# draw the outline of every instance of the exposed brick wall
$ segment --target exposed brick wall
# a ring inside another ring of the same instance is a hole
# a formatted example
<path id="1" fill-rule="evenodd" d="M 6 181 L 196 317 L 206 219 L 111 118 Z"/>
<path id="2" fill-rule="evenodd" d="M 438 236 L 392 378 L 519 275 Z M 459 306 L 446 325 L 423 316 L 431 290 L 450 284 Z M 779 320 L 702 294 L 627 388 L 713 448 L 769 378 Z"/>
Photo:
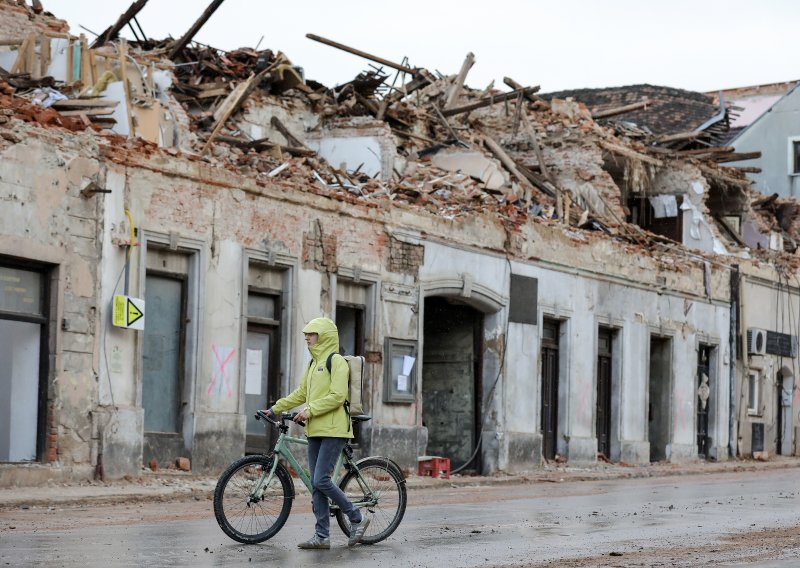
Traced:
<path id="1" fill-rule="evenodd" d="M 48 403 L 47 409 L 46 432 L 44 461 L 48 463 L 55 463 L 58 459 L 58 430 L 55 411 L 55 403 L 52 401 Z"/>
<path id="2" fill-rule="evenodd" d="M 58 19 L 46 12 L 37 15 L 29 5 L 21 4 L 13 0 L 0 0 L 0 37 L 13 39 L 25 37 L 29 33 L 55 32 L 64 33 L 68 31 L 69 27 L 66 21 Z"/>
<path id="3" fill-rule="evenodd" d="M 393 272 L 403 273 L 417 276 L 420 268 L 424 261 L 424 247 L 421 245 L 414 245 L 400 241 L 392 237 L 390 240 L 390 250 L 389 265 L 388 269 Z"/>
<path id="4" fill-rule="evenodd" d="M 333 273 L 337 271 L 338 267 L 337 260 L 337 239 L 335 235 L 324 233 L 319 219 L 317 219 L 314 224 L 311 231 L 304 233 L 303 244 L 303 264 L 304 268 Z"/>

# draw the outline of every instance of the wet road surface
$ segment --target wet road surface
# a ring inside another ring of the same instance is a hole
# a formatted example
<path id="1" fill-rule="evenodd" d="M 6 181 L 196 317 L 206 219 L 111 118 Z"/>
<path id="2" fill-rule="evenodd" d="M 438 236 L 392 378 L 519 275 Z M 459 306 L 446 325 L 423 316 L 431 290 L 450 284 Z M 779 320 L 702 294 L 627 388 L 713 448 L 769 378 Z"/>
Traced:
<path id="1" fill-rule="evenodd" d="M 215 524 L 210 501 L 53 509 L 43 508 L 0 512 L 0 566 L 42 565 L 72 567 L 111 566 L 246 566 L 261 562 L 277 566 L 307 566 L 314 563 L 329 566 L 690 566 L 800 566 L 800 477 L 793 468 L 779 471 L 714 474 L 663 478 L 551 483 L 410 491 L 407 513 L 396 534 L 378 545 L 346 548 L 346 540 L 332 519 L 332 551 L 299 551 L 295 544 L 311 536 L 313 521 L 305 496 L 300 496 L 284 529 L 273 539 L 259 545 L 243 546 L 228 539 Z"/>

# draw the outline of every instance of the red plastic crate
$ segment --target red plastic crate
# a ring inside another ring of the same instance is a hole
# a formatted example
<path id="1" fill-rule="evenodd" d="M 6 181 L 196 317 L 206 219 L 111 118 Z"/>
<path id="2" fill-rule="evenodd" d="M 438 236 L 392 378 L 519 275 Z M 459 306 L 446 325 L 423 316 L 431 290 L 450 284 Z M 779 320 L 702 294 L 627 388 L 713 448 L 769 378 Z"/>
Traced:
<path id="1" fill-rule="evenodd" d="M 450 479 L 450 462 L 449 458 L 430 456 L 424 456 L 418 459 L 418 476 L 430 476 L 435 478 Z"/>

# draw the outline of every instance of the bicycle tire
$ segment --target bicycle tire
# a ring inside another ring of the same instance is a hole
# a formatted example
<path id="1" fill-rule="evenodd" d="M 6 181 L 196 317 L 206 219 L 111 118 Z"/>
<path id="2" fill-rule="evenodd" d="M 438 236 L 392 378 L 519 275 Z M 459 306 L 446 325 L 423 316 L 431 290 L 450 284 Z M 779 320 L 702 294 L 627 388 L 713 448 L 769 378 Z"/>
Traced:
<path id="1" fill-rule="evenodd" d="M 374 506 L 361 507 L 361 513 L 370 517 L 370 523 L 361 543 L 371 545 L 384 540 L 396 530 L 404 515 L 407 502 L 407 494 L 404 476 L 397 465 L 387 458 L 377 457 L 370 457 L 360 460 L 356 465 L 362 476 L 379 499 Z M 340 482 L 339 486 L 351 502 L 363 501 L 366 496 L 360 485 L 355 471 L 349 471 Z M 350 521 L 340 510 L 336 510 L 335 515 L 341 529 L 349 538 L 350 532 Z"/>
<path id="2" fill-rule="evenodd" d="M 278 464 L 274 475 L 259 501 L 254 502 L 251 497 L 257 489 L 256 484 L 263 470 L 270 470 L 273 459 L 263 455 L 255 455 L 241 458 L 230 465 L 221 475 L 215 488 L 213 505 L 216 519 L 223 532 L 235 541 L 245 544 L 257 544 L 274 536 L 284 525 L 290 512 L 294 495 L 294 484 L 289 474 L 282 464 Z"/>

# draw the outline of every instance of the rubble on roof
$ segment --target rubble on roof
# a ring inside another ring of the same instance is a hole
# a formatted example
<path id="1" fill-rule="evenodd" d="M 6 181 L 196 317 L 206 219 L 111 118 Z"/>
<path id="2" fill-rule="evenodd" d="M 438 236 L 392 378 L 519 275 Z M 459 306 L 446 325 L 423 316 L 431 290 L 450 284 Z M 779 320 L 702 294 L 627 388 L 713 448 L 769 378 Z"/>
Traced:
<path id="1" fill-rule="evenodd" d="M 121 136 L 137 138 L 172 155 L 182 154 L 254 177 L 261 183 L 290 180 L 294 188 L 369 207 L 391 205 L 418 209 L 455 222 L 480 212 L 493 214 L 511 229 L 532 219 L 587 229 L 646 248 L 660 249 L 676 243 L 632 224 L 628 200 L 657 198 L 653 202 L 667 201 L 661 172 L 684 165 L 697 182 L 710 188 L 683 201 L 708 221 L 703 225 L 714 240 L 713 253 L 730 253 L 763 246 L 765 235 L 780 232 L 785 248 L 794 252 L 799 235 L 796 202 L 758 201 L 742 169 L 724 167 L 724 163 L 758 156 L 737 154 L 729 147 L 715 145 L 717 131 L 698 128 L 720 115 L 719 129 L 729 124 L 714 100 L 706 95 L 646 85 L 633 88 L 573 91 L 539 96 L 537 86 L 523 86 L 507 76 L 503 82 L 512 90 L 472 89 L 466 83 L 475 56 L 469 53 L 458 74 L 446 76 L 403 62 L 395 62 L 309 33 L 309 38 L 368 60 L 368 67 L 354 79 L 331 88 L 305 77 L 303 69 L 279 51 L 243 47 L 227 52 L 194 42 L 193 37 L 222 1 L 215 0 L 179 40 L 147 38 L 135 18 L 147 0 L 138 0 L 90 45 L 87 38 L 45 28 L 3 42 L 0 53 L 0 133 L 7 142 L 15 136 L 7 127 L 15 119 L 74 130 L 90 129 L 117 145 Z M 135 32 L 136 42 L 117 38 L 126 24 Z M 691 191 L 685 183 L 677 193 Z"/>

